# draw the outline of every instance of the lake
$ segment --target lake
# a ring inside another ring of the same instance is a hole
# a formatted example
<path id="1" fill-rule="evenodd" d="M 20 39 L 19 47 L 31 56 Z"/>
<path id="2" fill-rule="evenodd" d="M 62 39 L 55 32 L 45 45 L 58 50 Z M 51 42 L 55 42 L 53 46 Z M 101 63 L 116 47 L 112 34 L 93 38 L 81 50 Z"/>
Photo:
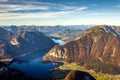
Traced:
<path id="1" fill-rule="evenodd" d="M 60 44 L 58 45 L 63 45 L 67 42 L 65 42 L 60 39 L 52 39 L 54 42 Z"/>
<path id="2" fill-rule="evenodd" d="M 51 62 L 47 63 L 43 63 L 42 61 L 44 55 L 46 55 L 44 54 L 50 50 L 45 49 L 47 50 L 39 51 L 37 51 L 25 56 L 22 56 L 14 58 L 12 64 L 9 66 L 12 68 L 22 71 L 26 76 L 34 78 L 45 78 L 50 76 L 51 72 L 51 70 L 55 68 L 55 65 Z M 52 40 L 56 43 L 59 43 L 61 46 L 63 43 L 63 41 L 53 39 L 55 40 Z"/>
<path id="3" fill-rule="evenodd" d="M 54 69 L 55 65 L 54 67 L 53 63 L 48 62 L 50 63 L 43 63 L 42 60 L 44 55 L 42 54 L 44 53 L 37 52 L 33 54 L 31 55 L 33 56 L 29 56 L 18 58 L 17 60 L 17 57 L 14 61 L 16 62 L 14 62 L 9 66 L 12 68 L 22 71 L 26 76 L 34 78 L 40 78 L 49 77 L 50 73 L 51 73 L 51 69 Z M 43 55 L 38 55 L 41 54 Z"/>

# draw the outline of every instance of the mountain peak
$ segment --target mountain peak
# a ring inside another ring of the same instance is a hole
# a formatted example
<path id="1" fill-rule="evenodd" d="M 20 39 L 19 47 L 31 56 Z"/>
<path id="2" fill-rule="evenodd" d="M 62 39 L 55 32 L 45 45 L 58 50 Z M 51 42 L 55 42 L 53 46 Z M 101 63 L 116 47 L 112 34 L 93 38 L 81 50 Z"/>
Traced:
<path id="1" fill-rule="evenodd" d="M 117 36 L 115 37 L 120 38 L 120 34 L 119 31 L 116 30 L 115 27 L 111 26 L 106 26 L 102 27 L 104 30 L 106 32 L 113 35 L 113 36 Z"/>
<path id="2" fill-rule="evenodd" d="M 104 28 L 108 25 L 103 24 L 101 25 L 99 25 L 99 27 Z"/>
<path id="3" fill-rule="evenodd" d="M 46 36 L 42 33 L 38 31 L 24 31 L 15 33 L 12 35 L 10 35 L 9 36 L 10 32 L 5 30 L 1 28 L 0 29 L 1 30 L 3 31 L 0 31 L 0 33 L 2 37 L 0 37 L 0 58 L 6 58 L 6 54 L 7 56 L 9 53 L 10 57 L 12 57 L 20 55 L 29 53 L 40 50 L 44 49 L 48 49 L 54 46 L 55 44 L 50 38 Z"/>
<path id="4" fill-rule="evenodd" d="M 104 33 L 105 35 L 105 33 L 108 34 L 112 35 L 118 38 L 120 38 L 120 31 L 118 31 L 118 28 L 117 30 L 115 26 L 101 25 L 100 25 L 95 27 L 94 27 L 85 31 L 83 34 L 83 35 L 87 35 L 91 33 L 94 34 L 92 33 L 97 34 L 99 34 Z"/>
<path id="5" fill-rule="evenodd" d="M 119 69 L 120 71 L 120 68 L 117 66 L 120 66 L 120 55 L 119 57 L 120 49 L 120 42 L 119 33 L 114 27 L 105 25 L 103 26 L 94 27 L 88 30 L 81 35 L 80 34 L 80 38 L 74 41 L 69 42 L 64 45 L 57 47 L 55 47 L 48 52 L 44 58 L 44 60 L 56 61 L 56 60 L 60 61 L 71 62 L 78 62 L 79 64 L 84 66 L 88 68 L 92 68 L 97 71 L 100 71 L 104 73 L 116 74 L 120 74 Z M 53 55 L 57 55 L 58 56 L 53 56 Z M 51 52 L 53 53 L 51 56 Z M 66 56 L 65 58 L 63 57 Z"/>

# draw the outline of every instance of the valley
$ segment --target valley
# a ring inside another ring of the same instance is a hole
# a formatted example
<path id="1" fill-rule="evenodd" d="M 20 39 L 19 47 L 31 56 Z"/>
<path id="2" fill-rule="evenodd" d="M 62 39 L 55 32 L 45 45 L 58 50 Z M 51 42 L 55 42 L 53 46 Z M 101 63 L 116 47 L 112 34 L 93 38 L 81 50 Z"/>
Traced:
<path id="1" fill-rule="evenodd" d="M 35 31 L 39 31 L 52 38 L 57 38 L 61 39 L 66 42 L 68 42 L 72 40 L 74 40 L 74 38 L 75 38 L 79 35 L 84 31 L 96 25 L 70 25 L 64 26 L 60 25 L 52 26 L 33 26 L 35 25 L 31 26 L 27 26 L 23 25 L 24 26 L 18 26 L 12 25 L 10 26 L 0 26 L 6 30 L 12 32 L 10 33 L 14 33 L 24 31 L 32 31 L 30 30 Z"/>
<path id="2" fill-rule="evenodd" d="M 0 80 L 120 80 L 120 0 L 0 0 Z"/>
<path id="3" fill-rule="evenodd" d="M 23 31 L 18 31 L 13 33 L 11 30 L 9 31 L 6 29 L 5 31 L 2 27 L 1 30 L 3 35 L 8 35 L 7 37 L 3 38 L 1 38 L 1 42 L 2 42 L 0 47 L 1 53 L 1 62 L 3 62 L 8 65 L 8 68 L 17 70 L 23 73 L 24 74 L 23 79 L 24 80 L 30 79 L 39 80 L 44 80 L 48 79 L 53 80 L 68 80 L 73 79 L 72 78 L 76 80 L 80 78 L 84 80 L 119 80 L 120 76 L 119 69 L 120 71 L 119 58 L 119 54 L 120 40 L 119 36 L 120 31 L 119 27 L 113 26 L 103 25 L 99 25 L 91 28 L 85 28 L 87 29 L 83 32 L 79 31 L 80 32 L 79 35 L 75 35 L 78 34 L 79 33 L 75 31 L 70 28 L 71 30 L 70 31 L 67 35 L 71 36 L 70 32 L 71 32 L 74 37 L 74 41 L 73 39 L 65 40 L 62 38 L 52 35 L 47 35 L 42 33 L 35 29 L 27 30 L 26 31 L 26 27 Z M 7 74 L 1 73 L 2 74 L 8 76 Z M 66 36 L 62 35 L 60 35 L 64 37 Z M 4 46 L 3 48 L 3 44 L 5 44 Z M 54 32 L 51 33 L 54 34 Z M 3 80 L 5 80 L 4 77 Z M 1 69 L 3 68 L 2 66 Z M 43 73 L 40 72 L 45 72 Z M 73 75 L 71 76 L 68 75 Z"/>

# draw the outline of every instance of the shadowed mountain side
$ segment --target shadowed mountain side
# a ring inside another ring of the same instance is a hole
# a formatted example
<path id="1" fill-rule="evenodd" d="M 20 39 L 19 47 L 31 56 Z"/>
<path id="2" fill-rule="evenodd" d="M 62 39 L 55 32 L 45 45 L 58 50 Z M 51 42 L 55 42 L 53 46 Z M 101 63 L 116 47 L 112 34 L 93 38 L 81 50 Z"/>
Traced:
<path id="1" fill-rule="evenodd" d="M 28 53 L 33 52 L 38 50 L 47 49 L 53 47 L 55 45 L 53 41 L 48 37 L 38 31 L 25 31 L 23 32 L 19 32 L 13 35 L 11 40 L 10 41 L 10 42 L 12 46 L 11 48 L 13 52 L 13 56 L 17 55 L 18 54 Z"/>
<path id="2" fill-rule="evenodd" d="M 54 70 L 51 75 L 51 80 L 64 80 L 62 79 L 67 80 L 95 80 L 95 78 L 90 75 L 90 74 L 86 72 L 73 70 L 74 71 L 68 70 Z"/>
<path id="3" fill-rule="evenodd" d="M 0 28 L 0 33 L 2 37 L 0 37 L 0 57 L 1 61 L 3 59 L 7 59 L 11 57 L 12 57 L 12 58 L 17 56 L 24 55 L 37 51 L 45 49 L 49 49 L 53 47 L 55 44 L 51 39 L 40 32 L 38 31 L 32 30 L 34 31 L 30 30 L 21 32 L 16 32 L 18 33 L 13 34 L 8 31 L 4 30 L 5 29 Z"/>
<path id="4" fill-rule="evenodd" d="M 10 49 L 10 45 L 9 42 L 10 38 L 13 34 L 11 32 L 7 31 L 0 27 L 0 59 L 11 57 L 10 56 L 8 53 L 12 52 L 8 49 Z"/>

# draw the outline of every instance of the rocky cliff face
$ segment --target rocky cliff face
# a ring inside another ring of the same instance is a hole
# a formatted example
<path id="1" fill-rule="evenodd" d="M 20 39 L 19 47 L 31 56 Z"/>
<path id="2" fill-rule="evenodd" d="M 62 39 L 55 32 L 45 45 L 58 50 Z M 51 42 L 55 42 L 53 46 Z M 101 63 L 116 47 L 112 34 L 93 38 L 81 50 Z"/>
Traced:
<path id="1" fill-rule="evenodd" d="M 10 48 L 9 41 L 11 35 L 12 37 L 12 33 L 3 29 L 4 28 L 0 28 L 0 59 L 3 58 L 8 57 L 10 55 L 5 55 L 10 51 L 8 49 Z"/>
<path id="2" fill-rule="evenodd" d="M 5 41 L 7 42 L 9 39 L 11 35 L 12 37 L 12 33 L 8 31 L 7 31 L 0 27 L 0 39 L 1 43 L 2 41 L 6 42 Z"/>
<path id="3" fill-rule="evenodd" d="M 120 67 L 120 35 L 119 31 L 116 30 L 115 27 L 108 26 L 104 25 L 101 25 L 88 30 L 83 33 L 80 37 L 75 40 L 68 43 L 62 46 L 60 46 L 58 45 L 51 49 L 46 55 L 43 60 L 46 61 L 62 61 L 73 62 L 75 61 L 79 63 L 79 64 L 91 69 L 91 68 L 97 71 L 105 73 L 119 74 Z"/>
<path id="4" fill-rule="evenodd" d="M 28 53 L 39 50 L 47 49 L 53 47 L 55 45 L 53 41 L 48 37 L 38 31 L 26 31 L 22 32 L 19 32 L 13 35 L 10 41 L 10 44 L 13 46 L 11 48 L 14 53 L 14 55 L 17 54 Z"/>
<path id="5" fill-rule="evenodd" d="M 1 34 L 0 41 L 0 59 L 11 57 L 16 56 L 18 56 L 22 54 L 25 54 L 33 52 L 39 50 L 47 49 L 53 47 L 55 44 L 51 39 L 38 31 L 30 31 L 18 32 L 14 34 L 10 33 L 10 32 L 5 30 L 1 28 L 0 29 L 0 36 Z"/>

